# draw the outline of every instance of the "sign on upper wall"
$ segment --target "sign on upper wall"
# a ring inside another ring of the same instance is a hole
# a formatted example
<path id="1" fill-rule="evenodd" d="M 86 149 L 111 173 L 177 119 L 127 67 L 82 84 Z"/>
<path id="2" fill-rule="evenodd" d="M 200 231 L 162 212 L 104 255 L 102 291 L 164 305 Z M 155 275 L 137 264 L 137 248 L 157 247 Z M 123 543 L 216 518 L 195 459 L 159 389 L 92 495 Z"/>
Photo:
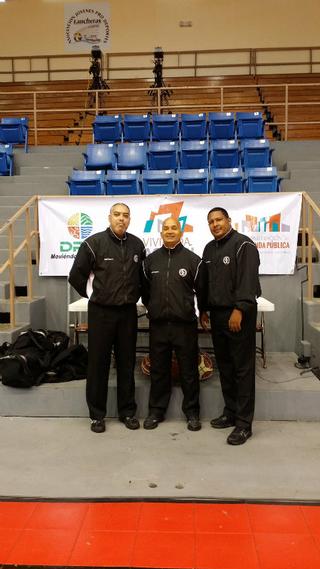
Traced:
<path id="1" fill-rule="evenodd" d="M 65 4 L 64 8 L 65 26 L 64 24 L 65 46 L 65 51 L 82 52 L 91 51 L 92 46 L 99 46 L 102 52 L 110 48 L 110 8 L 108 2 L 96 2 L 98 3 Z"/>

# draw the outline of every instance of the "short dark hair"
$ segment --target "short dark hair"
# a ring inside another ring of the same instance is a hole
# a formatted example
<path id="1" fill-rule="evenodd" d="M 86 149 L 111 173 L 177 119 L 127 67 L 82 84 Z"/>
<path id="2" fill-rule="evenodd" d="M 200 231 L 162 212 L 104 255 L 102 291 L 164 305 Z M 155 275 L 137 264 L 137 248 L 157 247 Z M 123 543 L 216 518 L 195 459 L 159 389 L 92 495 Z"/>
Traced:
<path id="1" fill-rule="evenodd" d="M 228 214 L 227 210 L 221 207 L 214 207 L 209 211 L 207 215 L 207 219 L 209 219 L 209 217 L 212 212 L 219 211 L 223 214 L 224 217 L 228 219 L 229 218 L 229 214 Z"/>
<path id="2" fill-rule="evenodd" d="M 111 214 L 114 208 L 120 205 L 121 206 L 123 206 L 127 208 L 130 216 L 130 209 L 127 204 L 126 204 L 122 202 L 118 202 L 114 204 L 110 207 L 110 214 Z"/>

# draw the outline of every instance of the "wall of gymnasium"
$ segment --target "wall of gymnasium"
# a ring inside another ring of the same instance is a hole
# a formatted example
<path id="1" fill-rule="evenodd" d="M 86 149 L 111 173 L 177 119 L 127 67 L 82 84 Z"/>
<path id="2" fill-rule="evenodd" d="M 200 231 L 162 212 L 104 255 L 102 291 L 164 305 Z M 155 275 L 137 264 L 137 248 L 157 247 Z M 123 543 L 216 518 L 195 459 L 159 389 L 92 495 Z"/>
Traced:
<path id="1" fill-rule="evenodd" d="M 320 3 L 313 0 L 216 0 L 109 0 L 111 14 L 112 52 L 145 51 L 152 51 L 155 45 L 160 45 L 167 51 L 183 50 L 230 49 L 261 47 L 318 46 L 319 42 Z M 6 4 L 0 4 L 1 38 L 1 56 L 44 55 L 65 54 L 64 41 L 64 5 L 69 3 L 90 5 L 94 0 L 7 0 Z M 180 21 L 192 21 L 192 27 L 180 27 Z"/>

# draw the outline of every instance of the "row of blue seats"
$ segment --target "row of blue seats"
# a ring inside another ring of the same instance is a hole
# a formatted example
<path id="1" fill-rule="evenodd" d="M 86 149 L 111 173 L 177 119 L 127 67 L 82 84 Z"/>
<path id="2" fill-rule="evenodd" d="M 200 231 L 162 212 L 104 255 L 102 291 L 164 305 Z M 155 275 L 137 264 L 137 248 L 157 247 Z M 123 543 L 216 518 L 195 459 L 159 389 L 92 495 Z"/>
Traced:
<path id="1" fill-rule="evenodd" d="M 13 154 L 13 149 L 11 144 L 0 144 L 0 176 L 12 176 L 13 174 L 14 159 Z"/>
<path id="2" fill-rule="evenodd" d="M 88 170 L 129 169 L 171 169 L 175 170 L 179 168 L 187 169 L 208 168 L 235 168 L 241 165 L 246 169 L 251 168 L 272 166 L 271 159 L 272 152 L 269 141 L 264 139 L 242 141 L 239 146 L 237 140 L 219 140 L 209 143 L 205 140 L 191 141 L 167 141 L 152 142 L 148 144 L 143 142 L 137 143 L 125 143 L 89 144 L 84 155 L 84 168 Z"/>
<path id="3" fill-rule="evenodd" d="M 26 153 L 28 151 L 28 139 L 29 119 L 26 117 L 15 118 L 9 117 L 3 117 L 0 122 L 0 143 L 6 144 L 17 145 L 23 145 Z"/>
<path id="4" fill-rule="evenodd" d="M 279 191 L 279 185 L 280 181 L 277 175 L 277 169 L 272 167 L 250 169 L 245 174 L 241 168 L 207 170 L 209 169 L 181 169 L 176 173 L 171 170 L 144 170 L 141 175 L 137 170 L 126 171 L 122 170 L 96 171 L 88 171 L 74 170 L 67 182 L 70 195 L 102 195 L 153 194 L 169 194 L 173 193 L 186 194 L 225 193 L 260 192 L 274 192 Z"/>
<path id="5" fill-rule="evenodd" d="M 202 140 L 208 137 L 212 140 L 224 139 L 264 138 L 264 120 L 261 112 L 239 112 L 235 113 L 229 112 L 209 112 L 208 116 L 204 113 L 191 114 L 187 113 L 177 114 L 126 114 L 122 117 L 121 115 L 97 115 L 92 123 L 93 129 L 94 142 L 117 142 L 121 141 L 134 142 L 156 140 L 160 141 L 175 140 Z"/>

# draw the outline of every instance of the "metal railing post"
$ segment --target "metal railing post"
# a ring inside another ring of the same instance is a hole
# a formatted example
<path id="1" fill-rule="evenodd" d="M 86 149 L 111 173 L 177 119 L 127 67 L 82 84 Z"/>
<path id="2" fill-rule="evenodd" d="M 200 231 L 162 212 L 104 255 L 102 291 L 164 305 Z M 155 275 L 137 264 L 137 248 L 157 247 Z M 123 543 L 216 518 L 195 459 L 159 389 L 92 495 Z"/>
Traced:
<path id="1" fill-rule="evenodd" d="M 302 263 L 306 263 L 306 203 L 304 193 L 302 196 L 302 214 L 301 212 L 302 220 L 302 224 L 301 243 L 301 257 Z"/>
<path id="2" fill-rule="evenodd" d="M 10 298 L 9 302 L 10 306 L 10 326 L 16 326 L 15 315 L 15 294 L 14 271 L 14 250 L 13 229 L 13 225 L 11 224 L 9 225 L 8 234 L 9 256 L 9 286 L 10 294 L 9 298 Z"/>
<path id="3" fill-rule="evenodd" d="M 285 86 L 285 141 L 287 141 L 288 137 L 288 87 L 289 87 L 287 83 Z"/>
<path id="4" fill-rule="evenodd" d="M 313 296 L 313 277 L 312 254 L 313 232 L 313 210 L 312 206 L 308 203 L 308 257 L 307 261 L 308 267 L 308 281 L 307 296 L 308 300 L 312 300 Z"/>
<path id="5" fill-rule="evenodd" d="M 38 141 L 37 122 L 37 94 L 35 91 L 33 94 L 33 103 L 34 107 L 33 111 L 34 123 L 34 143 L 36 147 L 38 145 Z"/>
<path id="6" fill-rule="evenodd" d="M 33 292 L 32 271 L 32 260 L 31 247 L 30 232 L 31 234 L 30 227 L 30 207 L 28 207 L 26 211 L 26 247 L 27 269 L 27 283 L 28 297 L 31 298 L 33 297 Z"/>

